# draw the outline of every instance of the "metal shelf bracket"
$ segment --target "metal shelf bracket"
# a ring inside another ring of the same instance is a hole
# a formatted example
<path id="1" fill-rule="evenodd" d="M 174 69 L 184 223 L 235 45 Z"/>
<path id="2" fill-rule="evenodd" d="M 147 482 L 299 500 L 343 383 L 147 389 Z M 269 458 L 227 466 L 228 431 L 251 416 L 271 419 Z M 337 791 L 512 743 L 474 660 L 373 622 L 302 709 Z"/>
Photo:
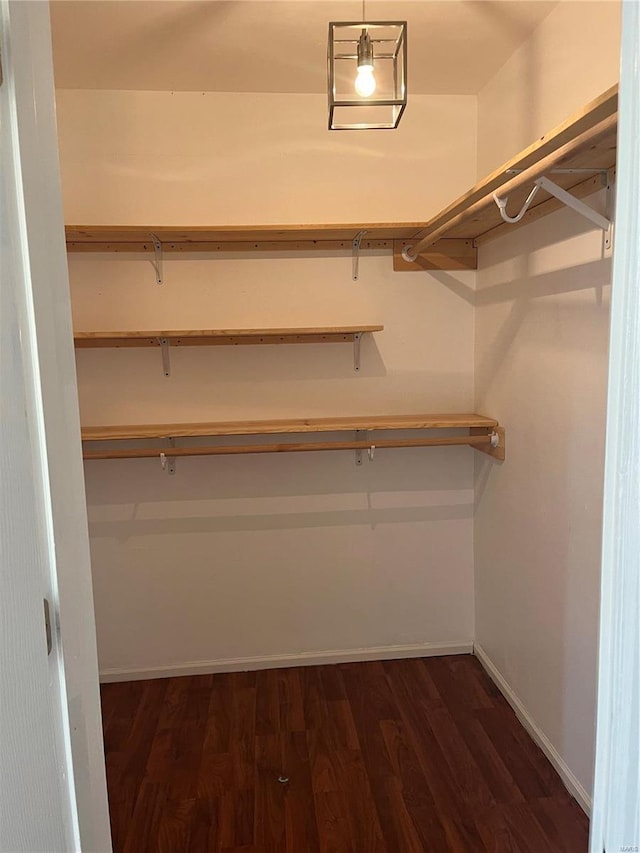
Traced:
<path id="1" fill-rule="evenodd" d="M 361 241 L 368 231 L 362 230 L 357 233 L 352 242 L 352 279 L 357 282 L 359 275 L 359 256 L 361 245 Z"/>
<path id="2" fill-rule="evenodd" d="M 162 471 L 166 470 L 169 475 L 175 475 L 175 465 L 176 461 L 175 457 L 170 455 L 163 451 L 159 453 Z M 170 449 L 175 447 L 175 438 L 171 437 L 169 440 Z"/>
<path id="3" fill-rule="evenodd" d="M 510 223 L 517 223 L 524 217 L 538 191 L 542 189 L 587 219 L 605 232 L 609 232 L 611 228 L 611 220 L 598 213 L 585 203 L 546 177 L 543 176 L 536 180 L 532 189 L 519 212 L 514 216 L 508 215 L 506 209 L 508 202 L 508 196 L 500 197 L 497 192 L 492 195 L 500 211 L 501 216 L 504 221 Z"/>
<path id="4" fill-rule="evenodd" d="M 161 349 L 162 361 L 162 367 L 165 378 L 170 376 L 170 363 L 169 340 L 165 337 L 161 337 L 157 339 Z"/>
<path id="5" fill-rule="evenodd" d="M 614 229 L 613 217 L 615 210 L 615 177 L 613 171 L 611 175 L 607 175 L 605 182 L 606 190 L 606 214 L 611 223 L 609 229 L 604 232 L 604 253 L 605 257 L 610 257 L 613 249 Z"/>
<path id="6" fill-rule="evenodd" d="M 163 262 L 162 243 L 155 234 L 150 234 L 154 247 L 154 261 L 153 263 L 156 274 L 156 281 L 158 285 L 163 285 Z"/>
<path id="7" fill-rule="evenodd" d="M 360 364 L 361 344 L 362 332 L 354 333 L 354 369 L 356 372 L 360 371 Z"/>

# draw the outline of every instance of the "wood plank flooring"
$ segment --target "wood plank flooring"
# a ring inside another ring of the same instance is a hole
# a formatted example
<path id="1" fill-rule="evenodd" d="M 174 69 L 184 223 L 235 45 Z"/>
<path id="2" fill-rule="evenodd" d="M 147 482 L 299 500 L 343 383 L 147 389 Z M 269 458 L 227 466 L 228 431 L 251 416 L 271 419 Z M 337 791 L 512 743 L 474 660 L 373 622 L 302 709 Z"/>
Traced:
<path id="1" fill-rule="evenodd" d="M 585 853 L 588 846 L 588 820 L 474 657 L 446 657 L 297 668 L 107 684 L 102 686 L 103 719 L 114 851 L 120 853 L 412 853 Z"/>

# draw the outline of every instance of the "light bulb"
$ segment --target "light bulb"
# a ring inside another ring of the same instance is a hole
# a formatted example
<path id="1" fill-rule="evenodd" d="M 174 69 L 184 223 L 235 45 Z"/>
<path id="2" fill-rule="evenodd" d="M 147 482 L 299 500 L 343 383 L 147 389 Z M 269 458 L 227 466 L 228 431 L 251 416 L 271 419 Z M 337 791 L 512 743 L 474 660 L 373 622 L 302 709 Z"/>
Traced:
<path id="1" fill-rule="evenodd" d="M 355 83 L 355 90 L 360 97 L 366 98 L 371 96 L 376 91 L 376 81 L 373 74 L 374 62 L 373 44 L 366 27 L 363 27 L 358 43 L 357 54 L 357 75 Z"/>
<path id="2" fill-rule="evenodd" d="M 373 65 L 358 65 L 358 71 L 355 83 L 355 89 L 358 95 L 362 97 L 369 97 L 376 91 L 376 81 L 373 72 Z"/>

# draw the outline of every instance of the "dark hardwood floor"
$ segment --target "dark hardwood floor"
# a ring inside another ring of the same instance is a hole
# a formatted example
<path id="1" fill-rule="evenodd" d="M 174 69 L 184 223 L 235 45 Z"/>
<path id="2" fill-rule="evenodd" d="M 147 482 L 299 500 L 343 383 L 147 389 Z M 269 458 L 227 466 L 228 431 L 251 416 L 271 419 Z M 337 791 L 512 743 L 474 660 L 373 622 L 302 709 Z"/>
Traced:
<path id="1" fill-rule="evenodd" d="M 115 853 L 180 853 L 184 851 L 222 853 L 442 853 L 513 853 L 584 853 L 588 845 L 588 821 L 540 750 L 533 743 L 476 659 L 470 656 L 447 657 L 298 668 L 108 684 L 102 686 L 103 716 L 113 840 Z"/>

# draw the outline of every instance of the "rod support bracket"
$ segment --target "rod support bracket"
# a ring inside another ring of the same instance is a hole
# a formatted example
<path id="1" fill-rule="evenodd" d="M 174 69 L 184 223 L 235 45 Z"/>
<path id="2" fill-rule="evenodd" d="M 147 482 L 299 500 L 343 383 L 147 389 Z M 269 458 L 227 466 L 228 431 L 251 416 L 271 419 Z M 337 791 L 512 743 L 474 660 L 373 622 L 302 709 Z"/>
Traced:
<path id="1" fill-rule="evenodd" d="M 359 277 L 359 257 L 361 246 L 361 241 L 368 231 L 362 230 L 357 233 L 352 242 L 352 280 L 357 281 Z"/>
<path id="2" fill-rule="evenodd" d="M 510 223 L 517 223 L 524 217 L 538 191 L 542 189 L 604 231 L 608 232 L 611 228 L 611 220 L 600 214 L 580 199 L 579 199 L 547 177 L 543 176 L 535 181 L 532 189 L 519 212 L 514 217 L 507 214 L 506 209 L 508 202 L 508 196 L 502 197 L 496 192 L 492 193 L 494 200 L 500 211 L 501 216 L 504 221 Z"/>
<path id="3" fill-rule="evenodd" d="M 504 461 L 506 448 L 505 433 L 505 428 L 497 424 L 489 433 L 486 428 L 471 428 L 469 432 L 471 436 L 489 436 L 490 440 L 488 444 L 476 445 L 474 449 L 491 457 L 500 461 Z"/>
<path id="4" fill-rule="evenodd" d="M 501 217 L 505 223 L 514 224 L 522 220 L 527 211 L 540 188 L 539 182 L 537 180 L 520 210 L 516 215 L 512 216 L 507 213 L 506 209 L 509 198 L 509 196 L 501 197 L 494 191 L 493 198 L 500 212 Z"/>
<path id="5" fill-rule="evenodd" d="M 412 254 L 412 245 L 405 245 L 402 250 L 402 257 L 406 262 L 413 263 L 416 261 L 417 255 Z"/>

